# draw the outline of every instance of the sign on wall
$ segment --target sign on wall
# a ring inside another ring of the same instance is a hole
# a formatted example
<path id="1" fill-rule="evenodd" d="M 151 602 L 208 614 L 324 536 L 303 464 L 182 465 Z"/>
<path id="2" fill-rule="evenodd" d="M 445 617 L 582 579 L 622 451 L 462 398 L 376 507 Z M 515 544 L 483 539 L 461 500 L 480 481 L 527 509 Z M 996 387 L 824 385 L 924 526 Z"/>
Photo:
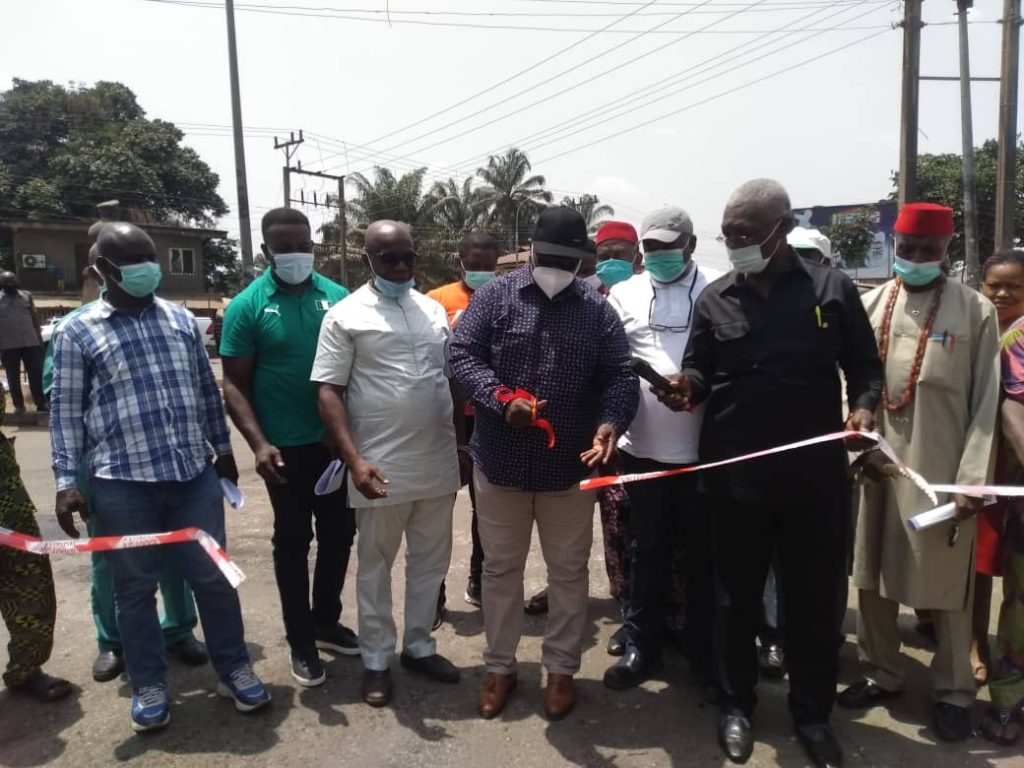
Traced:
<path id="1" fill-rule="evenodd" d="M 21 266 L 26 269 L 46 269 L 47 265 L 47 258 L 45 254 L 22 254 L 21 261 Z"/>
<path id="2" fill-rule="evenodd" d="M 835 206 L 819 206 L 794 210 L 794 217 L 798 226 L 818 229 L 829 235 L 828 228 L 848 226 L 869 226 L 873 231 L 873 238 L 865 252 L 858 254 L 843 254 L 834 237 L 832 252 L 838 259 L 838 267 L 855 279 L 870 278 L 890 278 L 894 251 L 894 238 L 893 229 L 897 212 L 896 203 L 874 203 L 870 204 Z"/>

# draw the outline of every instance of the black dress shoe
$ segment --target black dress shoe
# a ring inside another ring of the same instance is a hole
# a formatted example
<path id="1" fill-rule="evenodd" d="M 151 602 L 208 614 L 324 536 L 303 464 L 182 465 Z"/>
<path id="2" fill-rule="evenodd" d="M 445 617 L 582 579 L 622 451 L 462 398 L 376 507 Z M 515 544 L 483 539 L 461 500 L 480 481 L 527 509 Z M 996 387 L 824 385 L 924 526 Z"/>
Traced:
<path id="1" fill-rule="evenodd" d="M 100 682 L 107 682 L 115 679 L 124 671 L 124 665 L 121 653 L 113 651 L 100 651 L 94 663 L 92 670 L 92 676 L 95 681 Z"/>
<path id="2" fill-rule="evenodd" d="M 626 652 L 627 630 L 626 626 L 622 625 L 611 636 L 607 644 L 607 653 L 612 656 L 621 656 Z"/>
<path id="3" fill-rule="evenodd" d="M 958 742 L 966 740 L 971 731 L 970 715 L 968 709 L 943 702 L 935 703 L 933 724 L 936 734 L 941 740 L 949 742 Z"/>
<path id="4" fill-rule="evenodd" d="M 813 764 L 819 768 L 839 768 L 842 764 L 842 752 L 830 727 L 826 724 L 798 726 L 796 732 L 798 738 L 804 747 Z"/>
<path id="5" fill-rule="evenodd" d="M 718 741 L 729 760 L 734 763 L 743 764 L 749 760 L 753 750 L 752 726 L 748 717 L 737 710 L 721 713 L 718 730 Z"/>
<path id="6" fill-rule="evenodd" d="M 435 681 L 447 683 L 457 683 L 460 678 L 460 671 L 449 660 L 439 654 L 435 654 L 420 658 L 415 658 L 403 652 L 400 657 L 401 667 L 422 674 Z"/>
<path id="7" fill-rule="evenodd" d="M 761 675 L 767 679 L 780 679 L 785 676 L 786 670 L 784 649 L 779 644 L 769 644 L 760 647 L 758 655 L 759 666 Z"/>
<path id="8" fill-rule="evenodd" d="M 373 670 L 365 669 L 362 684 L 362 695 L 365 702 L 374 707 L 384 707 L 390 702 L 392 695 L 392 686 L 390 670 Z"/>
<path id="9" fill-rule="evenodd" d="M 167 645 L 167 650 L 189 666 L 201 666 L 205 664 L 209 661 L 209 656 L 205 644 L 197 640 L 190 632 L 189 635 L 177 642 Z"/>
<path id="10" fill-rule="evenodd" d="M 629 649 L 616 663 L 607 669 L 604 675 L 604 684 L 607 688 L 615 690 L 625 690 L 636 686 L 648 679 L 652 673 L 662 666 L 661 661 L 649 659 L 636 649 Z"/>
<path id="11" fill-rule="evenodd" d="M 883 688 L 874 682 L 865 678 L 853 684 L 838 695 L 836 702 L 840 707 L 847 709 L 862 709 L 875 706 L 883 702 L 901 696 L 902 691 L 890 691 Z"/>

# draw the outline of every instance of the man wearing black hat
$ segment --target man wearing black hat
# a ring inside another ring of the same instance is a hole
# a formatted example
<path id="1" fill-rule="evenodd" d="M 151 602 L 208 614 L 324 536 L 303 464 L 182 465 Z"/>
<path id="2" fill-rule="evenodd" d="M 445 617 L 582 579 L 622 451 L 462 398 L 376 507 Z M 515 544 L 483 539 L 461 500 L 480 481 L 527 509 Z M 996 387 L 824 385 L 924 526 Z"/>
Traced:
<path id="1" fill-rule="evenodd" d="M 594 494 L 580 491 L 577 483 L 613 458 L 617 438 L 631 422 L 638 406 L 639 386 L 629 367 L 629 345 L 615 310 L 597 292 L 575 277 L 588 242 L 585 222 L 577 212 L 556 206 L 542 212 L 534 234 L 530 264 L 479 289 L 455 331 L 450 360 L 454 379 L 477 411 L 471 450 L 474 461 L 479 530 L 485 553 L 482 589 L 486 639 L 484 658 L 487 670 L 479 701 L 479 713 L 487 719 L 499 714 L 516 683 L 516 651 L 522 630 L 523 575 L 535 520 L 548 573 L 550 610 L 541 661 L 548 672 L 544 701 L 546 715 L 554 721 L 567 715 L 574 703 L 573 677 L 580 665 L 589 584 L 588 563 L 592 540 Z"/>

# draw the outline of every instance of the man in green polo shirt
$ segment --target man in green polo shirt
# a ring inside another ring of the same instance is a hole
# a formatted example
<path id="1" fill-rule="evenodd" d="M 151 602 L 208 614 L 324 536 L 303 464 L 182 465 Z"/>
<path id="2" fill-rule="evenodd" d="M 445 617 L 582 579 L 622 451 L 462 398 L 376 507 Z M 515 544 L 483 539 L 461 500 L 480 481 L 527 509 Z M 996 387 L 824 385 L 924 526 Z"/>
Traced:
<path id="1" fill-rule="evenodd" d="M 318 497 L 314 492 L 315 483 L 331 461 L 334 451 L 328 447 L 317 404 L 317 386 L 309 381 L 321 324 L 328 310 L 348 295 L 348 290 L 313 271 L 313 236 L 307 218 L 296 209 L 280 208 L 269 211 L 262 219 L 263 251 L 271 267 L 231 301 L 225 314 L 220 350 L 223 359 L 224 393 L 228 413 L 255 454 L 257 472 L 264 478 L 274 512 L 273 557 L 294 678 L 305 687 L 320 685 L 327 677 L 317 649 L 348 655 L 360 654 L 356 634 L 340 624 L 341 594 L 355 531 L 355 520 L 344 489 Z M 310 605 L 308 557 L 314 515 L 318 546 Z"/>

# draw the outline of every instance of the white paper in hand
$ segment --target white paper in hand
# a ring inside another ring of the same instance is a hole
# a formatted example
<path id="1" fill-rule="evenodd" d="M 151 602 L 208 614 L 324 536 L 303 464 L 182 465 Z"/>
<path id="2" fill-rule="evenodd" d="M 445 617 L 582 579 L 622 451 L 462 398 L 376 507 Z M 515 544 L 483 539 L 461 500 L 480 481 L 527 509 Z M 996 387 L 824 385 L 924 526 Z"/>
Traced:
<path id="1" fill-rule="evenodd" d="M 910 530 L 916 532 L 948 520 L 954 519 L 956 512 L 956 507 L 955 503 L 951 502 L 918 514 L 908 519 L 907 524 Z"/>
<path id="2" fill-rule="evenodd" d="M 239 509 L 243 507 L 245 502 L 245 496 L 235 483 L 225 478 L 221 478 L 220 481 L 223 494 L 229 505 L 235 509 Z"/>
<path id="3" fill-rule="evenodd" d="M 319 496 L 326 495 L 336 492 L 340 489 L 344 478 L 344 465 L 342 461 L 338 459 L 334 459 L 326 468 L 317 482 L 315 486 L 315 494 Z"/>

